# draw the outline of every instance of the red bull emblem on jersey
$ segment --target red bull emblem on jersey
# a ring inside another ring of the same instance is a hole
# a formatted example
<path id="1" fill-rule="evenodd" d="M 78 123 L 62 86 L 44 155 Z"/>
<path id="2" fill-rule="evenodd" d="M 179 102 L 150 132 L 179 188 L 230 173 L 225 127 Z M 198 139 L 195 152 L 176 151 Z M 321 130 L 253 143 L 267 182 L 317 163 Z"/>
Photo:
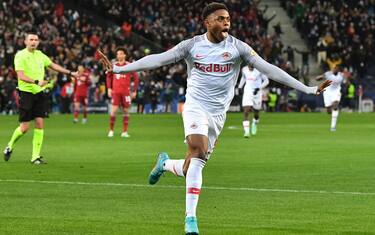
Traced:
<path id="1" fill-rule="evenodd" d="M 228 60 L 232 58 L 232 54 L 228 52 L 224 52 L 222 55 L 223 59 Z"/>
<path id="2" fill-rule="evenodd" d="M 202 64 L 195 62 L 194 64 L 196 69 L 200 70 L 204 72 L 209 72 L 222 73 L 226 73 L 232 70 L 232 64 Z"/>
<path id="3" fill-rule="evenodd" d="M 194 123 L 192 124 L 191 124 L 190 128 L 195 129 L 199 126 L 195 123 Z"/>

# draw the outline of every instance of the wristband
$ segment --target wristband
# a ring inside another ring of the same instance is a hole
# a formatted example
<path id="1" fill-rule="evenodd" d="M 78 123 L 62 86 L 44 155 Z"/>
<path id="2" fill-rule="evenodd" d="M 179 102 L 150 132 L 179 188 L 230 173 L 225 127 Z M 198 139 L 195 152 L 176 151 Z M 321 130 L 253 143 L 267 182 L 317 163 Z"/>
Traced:
<path id="1" fill-rule="evenodd" d="M 39 85 L 39 80 L 34 80 L 34 84 Z"/>

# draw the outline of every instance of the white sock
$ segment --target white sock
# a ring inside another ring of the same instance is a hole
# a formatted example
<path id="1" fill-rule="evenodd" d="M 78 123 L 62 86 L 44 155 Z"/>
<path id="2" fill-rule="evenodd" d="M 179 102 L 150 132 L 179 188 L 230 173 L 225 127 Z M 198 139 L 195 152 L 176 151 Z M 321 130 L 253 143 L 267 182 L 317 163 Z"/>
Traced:
<path id="1" fill-rule="evenodd" d="M 252 122 L 255 124 L 258 124 L 259 123 L 259 119 L 257 119 L 253 118 Z"/>
<path id="2" fill-rule="evenodd" d="M 250 130 L 250 121 L 246 120 L 248 121 L 243 121 L 243 127 L 245 134 L 248 134 Z"/>
<path id="3" fill-rule="evenodd" d="M 339 110 L 332 110 L 331 126 L 331 128 L 336 128 L 337 119 L 339 114 Z"/>
<path id="4" fill-rule="evenodd" d="M 184 177 L 183 170 L 183 165 L 185 160 L 184 159 L 176 160 L 169 159 L 165 161 L 164 170 L 166 170 L 176 175 L 176 176 L 180 176 Z"/>
<path id="5" fill-rule="evenodd" d="M 202 160 L 198 158 L 192 158 L 187 172 L 186 179 L 186 217 L 196 217 L 196 209 L 202 184 L 202 171 L 205 165 L 205 161 Z"/>

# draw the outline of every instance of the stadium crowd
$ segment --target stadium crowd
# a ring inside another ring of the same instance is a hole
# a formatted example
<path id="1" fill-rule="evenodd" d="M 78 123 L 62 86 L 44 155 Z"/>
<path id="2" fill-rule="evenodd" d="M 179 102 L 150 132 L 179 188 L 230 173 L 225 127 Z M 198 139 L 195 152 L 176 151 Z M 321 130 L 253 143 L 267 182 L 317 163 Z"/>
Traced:
<path id="1" fill-rule="evenodd" d="M 373 61 L 375 54 L 375 48 L 374 44 L 375 36 L 375 5 L 373 0 L 347 0 L 323 1 L 301 0 L 295 0 L 289 1 L 281 0 L 281 4 L 286 10 L 289 16 L 294 19 L 295 25 L 302 35 L 307 41 L 312 51 L 316 53 L 319 65 L 320 63 L 325 70 L 330 69 L 336 65 L 341 65 L 347 68 L 352 73 L 356 73 L 358 78 L 363 78 L 370 61 Z"/>
<path id="2" fill-rule="evenodd" d="M 115 58 L 115 49 L 119 46 L 125 47 L 128 52 L 127 61 L 136 60 L 154 51 L 147 44 L 139 46 L 129 43 L 134 35 L 143 37 L 167 50 L 182 40 L 204 32 L 200 15 L 205 1 L 155 1 L 143 0 L 135 1 L 125 0 L 97 1 L 79 0 L 75 2 L 76 9 L 67 9 L 63 3 L 50 0 L 10 0 L 0 4 L 0 112 L 9 113 L 16 111 L 17 95 L 15 91 L 16 79 L 13 64 L 14 53 L 23 48 L 24 32 L 31 30 L 38 30 L 41 41 L 39 48 L 52 58 L 56 62 L 75 71 L 79 63 L 85 67 L 90 76 L 92 83 L 89 93 L 89 102 L 91 106 L 104 107 L 107 102 L 104 71 L 96 60 L 95 55 L 96 49 L 100 47 L 110 58 Z M 267 9 L 258 9 L 258 1 L 239 0 L 227 2 L 227 6 L 231 9 L 232 25 L 231 34 L 246 42 L 270 62 L 279 66 L 295 77 L 299 75 L 298 70 L 294 66 L 294 51 L 289 45 L 286 49 L 279 37 L 282 32 L 279 26 L 274 28 L 274 33 L 268 27 L 269 23 L 274 17 L 267 18 L 264 14 Z M 138 112 L 154 112 L 177 111 L 177 103 L 183 101 L 186 87 L 186 70 L 183 62 L 148 72 L 141 72 L 141 80 L 136 100 Z M 70 112 L 70 106 L 73 89 L 73 85 L 65 75 L 48 72 L 48 79 L 56 82 L 51 94 L 52 110 L 58 112 Z M 96 16 L 101 16 L 105 19 L 107 24 L 99 24 Z M 278 92 L 279 96 L 284 92 Z"/>

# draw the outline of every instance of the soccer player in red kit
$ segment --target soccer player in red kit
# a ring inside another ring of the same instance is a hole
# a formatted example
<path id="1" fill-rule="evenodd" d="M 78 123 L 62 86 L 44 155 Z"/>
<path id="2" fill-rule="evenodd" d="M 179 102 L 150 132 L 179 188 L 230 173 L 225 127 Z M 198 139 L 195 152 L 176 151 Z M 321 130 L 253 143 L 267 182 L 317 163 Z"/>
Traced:
<path id="1" fill-rule="evenodd" d="M 74 117 L 73 122 L 76 123 L 78 122 L 78 115 L 82 104 L 83 114 L 82 124 L 85 124 L 87 121 L 87 116 L 88 94 L 88 88 L 90 87 L 91 83 L 89 76 L 89 74 L 82 65 L 78 65 L 78 77 L 74 82 L 74 99 L 73 97 L 74 105 Z"/>
<path id="2" fill-rule="evenodd" d="M 123 130 L 120 136 L 127 138 L 131 136 L 127 132 L 129 121 L 129 109 L 131 106 L 131 100 L 135 98 L 138 87 L 139 78 L 138 73 L 134 72 L 126 74 L 114 74 L 110 71 L 107 75 L 106 83 L 107 82 L 108 95 L 111 99 L 111 103 L 112 105 L 110 115 L 110 129 L 107 137 L 113 137 L 114 133 L 114 127 L 116 116 L 116 112 L 121 105 L 123 109 Z M 122 66 L 126 67 L 128 63 L 125 59 L 126 59 L 126 50 L 123 48 L 116 48 L 116 57 L 117 61 L 114 65 L 123 67 Z M 133 86 L 131 86 L 131 80 L 133 80 Z"/>

